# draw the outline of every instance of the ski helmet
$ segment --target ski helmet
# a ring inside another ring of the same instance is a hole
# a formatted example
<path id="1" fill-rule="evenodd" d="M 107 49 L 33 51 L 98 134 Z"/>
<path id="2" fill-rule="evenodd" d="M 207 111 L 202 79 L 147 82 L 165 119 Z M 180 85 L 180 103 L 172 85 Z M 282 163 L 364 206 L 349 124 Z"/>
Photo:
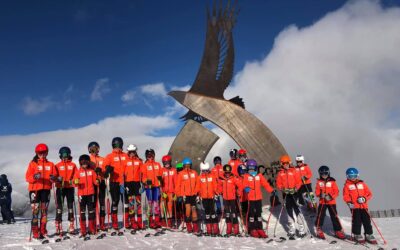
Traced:
<path id="1" fill-rule="evenodd" d="M 100 147 L 98 143 L 94 141 L 90 142 L 88 145 L 88 149 L 89 153 L 96 153 L 96 155 L 99 151 Z"/>
<path id="2" fill-rule="evenodd" d="M 328 166 L 322 165 L 324 166 L 320 166 L 319 170 L 318 168 L 318 172 L 321 178 L 322 175 L 324 175 L 330 176 L 330 170 Z"/>
<path id="3" fill-rule="evenodd" d="M 291 160 L 289 155 L 284 155 L 280 157 L 280 162 L 282 165 L 285 164 L 290 164 Z"/>
<path id="4" fill-rule="evenodd" d="M 149 148 L 150 149 L 146 149 L 145 154 L 146 159 L 150 157 L 153 157 L 154 159 L 155 155 L 155 151 L 153 149 Z"/>
<path id="5" fill-rule="evenodd" d="M 295 159 L 296 159 L 296 162 L 304 162 L 304 160 L 305 160 L 303 155 L 297 155 Z"/>
<path id="6" fill-rule="evenodd" d="M 86 154 L 84 154 L 79 157 L 79 161 L 80 165 L 89 165 L 90 161 L 90 156 Z"/>
<path id="7" fill-rule="evenodd" d="M 112 139 L 112 147 L 113 149 L 116 148 L 122 149 L 123 147 L 123 141 L 121 137 L 116 137 Z"/>
<path id="8" fill-rule="evenodd" d="M 201 162 L 200 165 L 200 170 L 203 171 L 209 171 L 210 167 L 208 162 Z"/>
<path id="9" fill-rule="evenodd" d="M 183 164 L 180 162 L 175 165 L 177 166 L 175 166 L 178 172 L 183 169 Z"/>
<path id="10" fill-rule="evenodd" d="M 354 179 L 358 179 L 359 177 L 359 172 L 356 168 L 352 167 L 348 168 L 346 171 L 346 175 L 347 179 L 354 180 Z"/>
<path id="11" fill-rule="evenodd" d="M 240 149 L 238 152 L 239 157 L 242 155 L 246 155 L 247 153 L 248 152 L 244 149 Z"/>
<path id="12" fill-rule="evenodd" d="M 231 149 L 229 153 L 229 154 L 231 158 L 232 159 L 236 159 L 237 157 L 238 150 L 236 149 Z"/>
<path id="13" fill-rule="evenodd" d="M 245 165 L 241 164 L 240 164 L 237 169 L 239 175 L 244 175 L 247 171 L 247 169 Z"/>
<path id="14" fill-rule="evenodd" d="M 44 153 L 48 153 L 48 146 L 46 144 L 42 143 L 38 144 L 35 148 L 35 152 L 36 154 L 44 152 Z"/>
<path id="15" fill-rule="evenodd" d="M 248 171 L 252 170 L 257 171 L 257 163 L 254 159 L 250 159 L 246 162 L 246 166 Z"/>
<path id="16" fill-rule="evenodd" d="M 189 158 L 187 157 L 183 159 L 182 164 L 185 165 L 192 165 L 192 160 Z"/>
<path id="17" fill-rule="evenodd" d="M 221 164 L 222 160 L 220 156 L 216 156 L 216 158 L 215 156 L 213 160 L 214 164 L 214 165 Z"/>
<path id="18" fill-rule="evenodd" d="M 226 173 L 231 173 L 232 171 L 232 166 L 228 164 L 225 164 L 223 167 L 223 171 Z"/>
<path id="19" fill-rule="evenodd" d="M 128 153 L 129 152 L 133 151 L 137 151 L 137 149 L 136 145 L 132 144 L 129 144 L 127 148 Z"/>
<path id="20" fill-rule="evenodd" d="M 66 146 L 62 147 L 59 150 L 59 157 L 60 159 L 69 158 L 71 157 L 71 151 L 69 147 L 64 147 Z"/>
<path id="21" fill-rule="evenodd" d="M 171 167 L 171 163 L 172 159 L 170 155 L 166 155 L 162 157 L 162 162 L 165 167 L 167 166 Z"/>

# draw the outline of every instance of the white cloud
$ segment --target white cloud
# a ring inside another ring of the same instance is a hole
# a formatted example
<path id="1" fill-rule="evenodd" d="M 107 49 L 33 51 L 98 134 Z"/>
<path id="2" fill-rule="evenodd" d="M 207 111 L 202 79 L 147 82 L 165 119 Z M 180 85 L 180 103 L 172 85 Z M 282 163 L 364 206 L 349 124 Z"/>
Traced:
<path id="1" fill-rule="evenodd" d="M 340 187 L 344 182 L 346 169 L 353 165 L 359 168 L 362 177 L 371 187 L 374 193 L 374 198 L 371 203 L 371 209 L 392 208 L 400 208 L 400 201 L 390 197 L 398 197 L 397 192 L 400 188 L 398 178 L 400 171 L 398 164 L 400 160 L 400 124 L 393 118 L 393 112 L 400 110 L 400 100 L 398 96 L 400 92 L 400 51 L 398 47 L 400 43 L 400 8 L 383 9 L 377 1 L 357 1 L 351 2 L 340 9 L 327 15 L 311 26 L 300 29 L 295 26 L 290 26 L 279 34 L 269 55 L 263 61 L 247 63 L 244 69 L 236 75 L 233 86 L 228 89 L 225 96 L 233 96 L 238 94 L 244 99 L 247 109 L 266 123 L 278 137 L 292 156 L 298 153 L 303 153 L 316 174 L 319 166 L 325 164 L 331 167 L 332 173 L 338 180 Z M 227 146 L 220 146 L 226 155 Z M 217 148 L 210 153 L 220 153 Z"/>
<path id="2" fill-rule="evenodd" d="M 96 81 L 95 85 L 90 97 L 91 101 L 99 101 L 103 100 L 103 96 L 111 91 L 110 87 L 108 86 L 109 80 L 108 78 L 101 78 Z"/>
<path id="3" fill-rule="evenodd" d="M 167 98 L 167 92 L 164 83 L 160 82 L 158 83 L 149 84 L 143 85 L 140 87 L 140 89 L 143 94 L 155 97 Z"/>
<path id="4" fill-rule="evenodd" d="M 132 90 L 129 90 L 125 92 L 121 97 L 121 99 L 124 103 L 125 104 L 131 103 L 135 98 L 136 92 Z"/>
<path id="5" fill-rule="evenodd" d="M 30 97 L 27 97 L 23 99 L 21 106 L 22 111 L 27 115 L 36 115 L 45 112 L 55 104 L 56 103 L 52 101 L 51 97 L 46 97 L 38 99 L 34 99 Z"/>
<path id="6" fill-rule="evenodd" d="M 132 143 L 138 145 L 140 155 L 143 156 L 145 149 L 152 146 L 156 151 L 156 158 L 160 159 L 163 155 L 167 153 L 174 137 L 162 136 L 156 135 L 159 130 L 172 128 L 177 126 L 177 121 L 164 116 L 149 117 L 145 117 L 133 115 L 127 115 L 108 118 L 81 128 L 52 131 L 21 136 L 17 135 L 5 136 L 0 136 L 0 173 L 5 173 L 13 184 L 14 208 L 19 209 L 24 208 L 28 200 L 27 195 L 27 186 L 24 178 L 27 166 L 34 154 L 34 148 L 36 144 L 42 142 L 48 144 L 50 150 L 49 155 L 49 159 L 55 163 L 59 161 L 58 154 L 58 149 L 65 145 L 70 147 L 75 161 L 82 154 L 87 152 L 87 143 L 94 140 L 98 141 L 101 147 L 101 154 L 104 155 L 111 152 L 111 139 L 116 136 L 121 136 L 124 140 L 125 145 Z"/>

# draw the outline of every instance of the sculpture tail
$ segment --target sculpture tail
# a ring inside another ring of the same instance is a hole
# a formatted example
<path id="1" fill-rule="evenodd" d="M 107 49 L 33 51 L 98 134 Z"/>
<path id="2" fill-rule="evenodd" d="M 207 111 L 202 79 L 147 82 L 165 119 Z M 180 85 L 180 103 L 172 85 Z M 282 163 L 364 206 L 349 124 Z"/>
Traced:
<path id="1" fill-rule="evenodd" d="M 230 99 L 229 101 L 237 105 L 238 105 L 244 109 L 245 109 L 245 106 L 242 98 L 238 96 L 235 97 Z"/>

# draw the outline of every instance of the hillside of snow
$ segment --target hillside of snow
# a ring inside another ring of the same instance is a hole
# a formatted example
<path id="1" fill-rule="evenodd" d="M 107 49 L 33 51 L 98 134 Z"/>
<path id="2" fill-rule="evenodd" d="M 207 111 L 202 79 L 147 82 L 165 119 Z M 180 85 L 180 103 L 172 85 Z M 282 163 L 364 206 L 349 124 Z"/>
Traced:
<path id="1" fill-rule="evenodd" d="M 156 231 L 148 230 L 139 232 L 135 235 L 132 235 L 127 231 L 124 236 L 112 236 L 108 235 L 102 239 L 92 239 L 88 241 L 84 241 L 76 236 L 58 243 L 54 242 L 55 238 L 51 238 L 49 244 L 43 245 L 37 241 L 28 242 L 30 227 L 30 218 L 18 218 L 16 224 L 6 225 L 0 225 L 0 249 L 58 249 L 62 250 L 71 249 L 105 249 L 109 250 L 116 249 L 241 249 L 245 250 L 256 249 L 358 249 L 377 249 L 381 246 L 385 249 L 392 249 L 400 247 L 400 218 L 374 219 L 388 243 L 386 246 L 382 246 L 383 242 L 375 228 L 374 232 L 381 245 L 377 246 L 367 245 L 369 246 L 354 245 L 353 243 L 337 240 L 337 244 L 329 244 L 332 240 L 336 239 L 331 236 L 327 236 L 327 240 L 321 240 L 308 236 L 304 238 L 291 241 L 287 240 L 282 243 L 274 242 L 267 243 L 268 239 L 257 239 L 249 237 L 233 237 L 227 238 L 219 237 L 215 238 L 209 237 L 199 237 L 181 232 L 172 232 L 166 231 L 164 235 L 156 236 L 144 237 L 146 233 Z M 280 224 L 277 225 L 276 235 L 276 239 L 282 236 L 287 237 L 282 224 L 286 222 L 286 216 L 284 212 Z M 277 215 L 279 209 L 275 209 L 270 221 L 268 232 L 269 237 L 272 238 Z M 346 217 L 341 219 L 345 232 L 349 235 L 351 226 L 350 219 Z M 332 235 L 331 229 L 330 218 L 327 217 L 324 225 L 325 231 Z M 54 219 L 50 218 L 48 225 L 49 234 L 54 233 Z M 307 221 L 312 231 L 313 218 L 306 216 Z M 268 209 L 264 207 L 263 219 L 267 219 L 269 214 Z M 64 221 L 64 231 L 68 225 Z"/>

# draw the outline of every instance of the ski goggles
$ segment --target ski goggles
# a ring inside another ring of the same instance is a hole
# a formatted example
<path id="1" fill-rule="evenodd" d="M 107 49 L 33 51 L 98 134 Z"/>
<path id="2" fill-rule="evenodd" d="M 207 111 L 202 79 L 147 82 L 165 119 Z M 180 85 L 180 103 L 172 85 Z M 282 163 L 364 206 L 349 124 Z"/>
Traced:
<path id="1" fill-rule="evenodd" d="M 326 176 L 330 174 L 330 172 L 328 171 L 324 171 L 319 173 L 321 174 L 319 175 L 324 176 L 322 175 Z"/>
<path id="2" fill-rule="evenodd" d="M 359 175 L 357 174 L 349 174 L 345 177 L 347 177 L 347 179 L 352 180 L 358 179 Z"/>

